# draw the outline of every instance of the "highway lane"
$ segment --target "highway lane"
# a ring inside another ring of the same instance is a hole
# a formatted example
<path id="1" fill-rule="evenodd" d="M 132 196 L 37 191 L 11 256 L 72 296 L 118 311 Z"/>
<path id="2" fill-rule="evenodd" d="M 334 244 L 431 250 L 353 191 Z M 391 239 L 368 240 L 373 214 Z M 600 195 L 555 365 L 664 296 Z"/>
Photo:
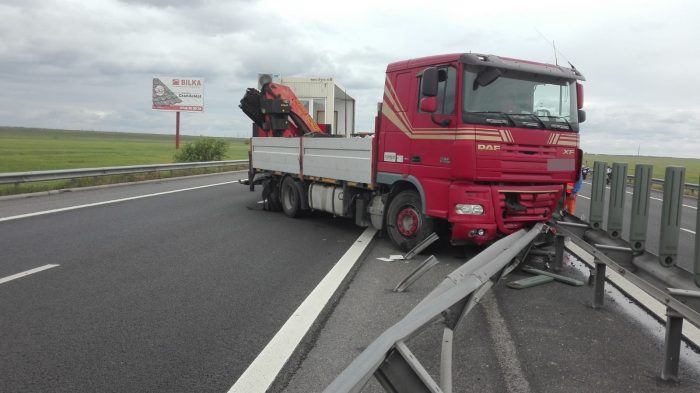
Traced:
<path id="1" fill-rule="evenodd" d="M 320 215 L 298 220 L 260 210 L 259 193 L 249 193 L 246 187 L 236 183 L 9 221 L 0 222 L 1 278 L 49 263 L 60 266 L 0 284 L 0 386 L 2 391 L 92 392 L 157 391 L 180 392 L 226 392 L 297 307 L 362 231 L 350 222 Z M 79 201 L 116 199 L 130 193 L 127 186 L 73 193 Z M 36 210 L 54 196 L 0 202 L 12 204 L 0 216 Z M 202 179 L 141 185 L 150 192 L 191 187 Z M 210 183 L 222 182 L 246 175 L 211 176 Z M 60 194 L 61 201 L 71 195 Z"/>
<path id="2" fill-rule="evenodd" d="M 688 271 L 693 271 L 694 246 L 696 227 L 697 200 L 690 198 L 684 198 L 681 216 L 681 230 L 679 236 L 679 250 L 678 265 Z M 661 214 L 663 194 L 652 190 L 649 209 L 649 218 L 647 234 L 647 249 L 651 252 L 658 254 Z M 576 215 L 588 220 L 590 208 L 590 200 L 591 186 L 585 182 L 577 199 Z M 623 229 L 622 237 L 627 240 L 629 236 L 630 211 L 632 200 L 632 188 L 627 188 Z M 609 186 L 606 190 L 606 203 L 603 228 L 607 228 L 608 203 L 610 192 Z"/>

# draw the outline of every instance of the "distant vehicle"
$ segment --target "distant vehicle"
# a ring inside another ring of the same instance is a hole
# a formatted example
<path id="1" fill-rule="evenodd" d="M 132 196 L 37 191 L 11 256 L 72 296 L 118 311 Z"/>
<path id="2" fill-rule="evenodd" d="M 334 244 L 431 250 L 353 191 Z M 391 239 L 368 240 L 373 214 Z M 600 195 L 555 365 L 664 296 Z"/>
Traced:
<path id="1" fill-rule="evenodd" d="M 585 179 L 586 181 L 588 174 L 593 170 L 589 167 L 585 166 L 583 166 L 581 171 L 581 175 L 584 181 Z"/>
<path id="2" fill-rule="evenodd" d="M 254 122 L 251 143 L 249 185 L 263 184 L 263 199 L 271 210 L 283 210 L 289 217 L 297 217 L 305 210 L 322 210 L 338 216 L 353 217 L 358 225 L 372 225 L 387 232 L 391 240 L 404 250 L 410 249 L 432 232 L 436 219 L 448 222 L 452 244 L 483 244 L 537 222 L 549 220 L 556 208 L 567 182 L 575 182 L 580 175 L 582 155 L 579 145 L 579 123 L 584 121 L 582 76 L 577 69 L 490 55 L 467 53 L 427 57 L 396 62 L 387 66 L 383 101 L 378 106 L 373 137 L 357 138 L 332 137 L 312 119 L 291 89 L 264 77 L 260 81 L 261 90 L 248 89 L 239 106 Z"/>

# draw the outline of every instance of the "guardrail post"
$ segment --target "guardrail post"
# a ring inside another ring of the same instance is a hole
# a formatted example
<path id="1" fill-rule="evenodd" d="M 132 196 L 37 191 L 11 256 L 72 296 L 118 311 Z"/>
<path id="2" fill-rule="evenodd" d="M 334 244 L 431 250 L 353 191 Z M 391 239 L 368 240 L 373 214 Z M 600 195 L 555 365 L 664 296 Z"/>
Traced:
<path id="1" fill-rule="evenodd" d="M 389 392 L 423 393 L 442 392 L 439 386 L 435 383 L 427 372 L 413 354 L 403 342 L 400 340 L 375 372 L 375 377 L 383 388 Z"/>
<path id="2" fill-rule="evenodd" d="M 613 163 L 612 170 L 611 190 L 609 198 L 607 230 L 611 237 L 618 240 L 621 236 L 623 225 L 624 215 L 623 217 L 626 192 L 627 168 L 627 164 L 623 163 Z"/>
<path id="3" fill-rule="evenodd" d="M 594 309 L 598 309 L 602 308 L 604 304 L 606 273 L 606 265 L 596 258 L 594 262 L 595 262 L 594 292 L 594 297 L 592 306 Z"/>
<path id="4" fill-rule="evenodd" d="M 454 331 L 450 327 L 445 327 L 443 333 L 443 338 L 441 354 L 440 371 L 440 387 L 444 393 L 452 393 L 452 355 Z"/>
<path id="5" fill-rule="evenodd" d="M 603 221 L 606 178 L 606 172 L 607 162 L 595 161 L 594 164 L 594 169 L 591 186 L 592 188 L 589 215 L 589 219 L 591 224 L 594 229 L 600 229 Z"/>
<path id="6" fill-rule="evenodd" d="M 635 171 L 632 202 L 631 217 L 629 231 L 629 241 L 632 249 L 637 252 L 645 251 L 646 238 L 648 223 L 649 205 L 649 201 L 653 166 L 645 164 L 636 164 Z"/>
<path id="7" fill-rule="evenodd" d="M 679 238 L 682 202 L 685 173 L 685 168 L 679 167 L 666 167 L 662 211 L 660 225 L 659 262 L 664 266 L 668 267 L 676 265 Z"/>
<path id="8" fill-rule="evenodd" d="M 682 336 L 683 317 L 673 309 L 667 307 L 667 313 L 665 343 L 665 355 L 663 368 L 661 378 L 666 381 L 678 381 L 680 355 L 680 351 Z"/>
<path id="9" fill-rule="evenodd" d="M 556 233 L 555 238 L 555 252 L 554 259 L 552 265 L 552 271 L 558 272 L 562 270 L 565 244 L 565 236 Z"/>

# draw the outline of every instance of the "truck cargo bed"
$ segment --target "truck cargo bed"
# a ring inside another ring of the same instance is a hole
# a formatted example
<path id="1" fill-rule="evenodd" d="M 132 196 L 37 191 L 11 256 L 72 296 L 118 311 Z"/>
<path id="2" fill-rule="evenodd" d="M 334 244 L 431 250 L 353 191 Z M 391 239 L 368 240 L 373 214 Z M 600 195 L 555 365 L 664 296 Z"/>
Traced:
<path id="1" fill-rule="evenodd" d="M 253 169 L 275 171 L 299 175 L 310 176 L 368 184 L 372 183 L 372 138 L 279 138 L 253 137 L 251 143 Z"/>

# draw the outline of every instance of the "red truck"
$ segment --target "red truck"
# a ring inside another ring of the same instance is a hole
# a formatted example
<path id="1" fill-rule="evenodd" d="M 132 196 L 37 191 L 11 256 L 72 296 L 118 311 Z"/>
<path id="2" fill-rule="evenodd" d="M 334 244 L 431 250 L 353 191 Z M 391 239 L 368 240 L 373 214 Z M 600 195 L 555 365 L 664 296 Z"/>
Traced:
<path id="1" fill-rule="evenodd" d="M 262 184 L 267 207 L 295 218 L 305 210 L 323 210 L 338 216 L 353 217 L 358 225 L 372 225 L 387 232 L 392 241 L 406 251 L 432 233 L 436 221 L 448 223 L 453 244 L 483 244 L 533 223 L 549 220 L 557 207 L 567 182 L 574 182 L 580 172 L 582 153 L 579 147 L 579 124 L 584 121 L 582 75 L 577 69 L 483 54 L 466 53 L 426 57 L 392 63 L 387 66 L 383 100 L 378 106 L 374 134 L 363 137 L 332 137 L 316 124 L 289 88 L 261 79 L 261 90 L 249 89 L 239 105 L 254 122 L 251 143 L 249 185 Z"/>

